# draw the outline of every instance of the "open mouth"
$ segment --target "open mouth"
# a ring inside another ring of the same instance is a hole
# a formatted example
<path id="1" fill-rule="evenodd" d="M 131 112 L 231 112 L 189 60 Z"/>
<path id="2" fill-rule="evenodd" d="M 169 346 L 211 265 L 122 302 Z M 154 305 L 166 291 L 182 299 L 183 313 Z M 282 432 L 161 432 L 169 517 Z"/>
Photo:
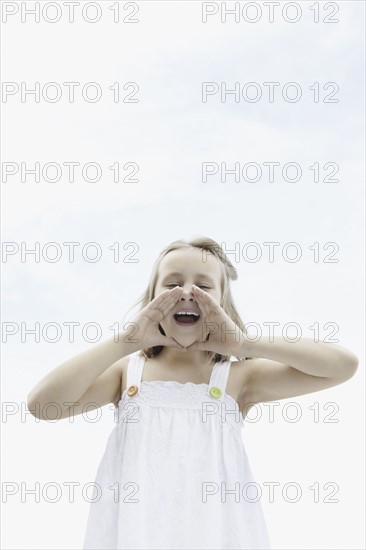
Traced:
<path id="1" fill-rule="evenodd" d="M 200 315 L 196 313 L 192 312 L 179 312 L 173 315 L 176 323 L 181 326 L 191 326 L 195 324 L 196 324 L 200 317 Z"/>

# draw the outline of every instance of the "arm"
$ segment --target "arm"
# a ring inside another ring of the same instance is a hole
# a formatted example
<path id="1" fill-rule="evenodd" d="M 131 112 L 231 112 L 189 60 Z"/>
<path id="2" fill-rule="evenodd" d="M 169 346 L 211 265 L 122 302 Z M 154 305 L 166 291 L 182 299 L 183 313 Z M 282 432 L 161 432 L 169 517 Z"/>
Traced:
<path id="1" fill-rule="evenodd" d="M 67 360 L 43 377 L 29 393 L 27 399 L 27 407 L 35 417 L 45 420 L 53 420 L 57 418 L 64 418 L 73 414 L 80 414 L 84 405 L 93 401 L 98 404 L 91 409 L 116 401 L 121 382 L 121 359 L 137 350 L 135 345 L 128 342 L 127 332 L 121 332 L 116 342 L 113 337 Z M 57 406 L 47 407 L 51 403 Z M 74 406 L 76 402 L 80 403 Z"/>
<path id="2" fill-rule="evenodd" d="M 137 315 L 132 323 L 133 333 L 129 330 L 121 331 L 116 339 L 112 337 L 100 344 L 66 361 L 46 375 L 31 391 L 28 395 L 27 402 L 28 408 L 35 417 L 47 420 L 60 418 L 59 409 L 63 418 L 72 414 L 80 414 L 84 405 L 95 401 L 95 409 L 113 401 L 116 406 L 121 384 L 123 358 L 141 349 L 147 348 L 153 345 L 167 345 L 181 349 L 180 345 L 172 338 L 162 335 L 158 328 L 160 323 L 170 312 L 180 298 L 182 290 L 178 286 L 176 289 L 164 291 L 150 302 Z M 46 406 L 53 403 L 52 407 Z"/>
<path id="3" fill-rule="evenodd" d="M 279 337 L 275 337 L 272 343 L 262 339 L 257 342 L 244 342 L 242 356 L 251 356 L 253 360 L 244 361 L 243 365 L 247 370 L 242 390 L 242 395 L 246 394 L 246 400 L 252 403 L 256 403 L 288 398 L 318 391 L 343 383 L 355 374 L 359 362 L 357 356 L 342 346 L 320 342 L 315 342 L 309 338 L 303 338 L 296 342 L 288 342 Z"/>
<path id="4" fill-rule="evenodd" d="M 279 337 L 270 342 L 261 339 L 257 342 L 250 341 L 210 294 L 192 284 L 192 290 L 202 314 L 204 331 L 200 339 L 185 349 L 209 351 L 229 356 L 235 356 L 239 358 L 254 357 L 245 361 L 239 361 L 243 367 L 243 375 L 239 394 L 241 402 L 254 403 L 283 399 L 322 390 L 346 381 L 354 375 L 358 366 L 358 357 L 346 348 L 336 345 L 323 342 L 315 342 L 309 338 L 303 338 L 296 342 L 288 342 Z"/>

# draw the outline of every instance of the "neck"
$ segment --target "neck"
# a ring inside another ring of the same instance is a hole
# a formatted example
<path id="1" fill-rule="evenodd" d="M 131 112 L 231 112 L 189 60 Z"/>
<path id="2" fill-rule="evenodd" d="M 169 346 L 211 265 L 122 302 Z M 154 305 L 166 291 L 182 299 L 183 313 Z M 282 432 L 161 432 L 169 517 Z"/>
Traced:
<path id="1" fill-rule="evenodd" d="M 205 351 L 181 351 L 181 350 L 169 347 L 164 347 L 157 357 L 162 359 L 174 367 L 171 368 L 177 369 L 181 368 L 190 369 L 201 369 L 214 361 L 214 358 L 211 359 Z"/>

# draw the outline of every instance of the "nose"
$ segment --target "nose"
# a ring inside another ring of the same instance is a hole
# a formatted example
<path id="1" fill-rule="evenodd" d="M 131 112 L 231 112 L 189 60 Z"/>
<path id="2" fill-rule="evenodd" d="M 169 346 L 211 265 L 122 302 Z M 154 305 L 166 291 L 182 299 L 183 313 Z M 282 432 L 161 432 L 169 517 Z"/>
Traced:
<path id="1" fill-rule="evenodd" d="M 188 301 L 195 301 L 195 299 L 192 292 L 192 285 L 187 285 L 183 287 L 183 291 L 181 296 L 181 300 Z"/>

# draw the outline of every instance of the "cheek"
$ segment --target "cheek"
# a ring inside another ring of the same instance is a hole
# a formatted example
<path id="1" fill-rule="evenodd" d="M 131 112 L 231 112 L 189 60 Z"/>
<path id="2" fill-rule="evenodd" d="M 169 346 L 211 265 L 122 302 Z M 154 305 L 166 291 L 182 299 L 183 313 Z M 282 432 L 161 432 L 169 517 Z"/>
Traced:
<path id="1" fill-rule="evenodd" d="M 158 287 L 156 288 L 155 289 L 154 294 L 152 298 L 152 300 L 158 296 L 165 290 L 166 290 L 166 289 Z"/>

